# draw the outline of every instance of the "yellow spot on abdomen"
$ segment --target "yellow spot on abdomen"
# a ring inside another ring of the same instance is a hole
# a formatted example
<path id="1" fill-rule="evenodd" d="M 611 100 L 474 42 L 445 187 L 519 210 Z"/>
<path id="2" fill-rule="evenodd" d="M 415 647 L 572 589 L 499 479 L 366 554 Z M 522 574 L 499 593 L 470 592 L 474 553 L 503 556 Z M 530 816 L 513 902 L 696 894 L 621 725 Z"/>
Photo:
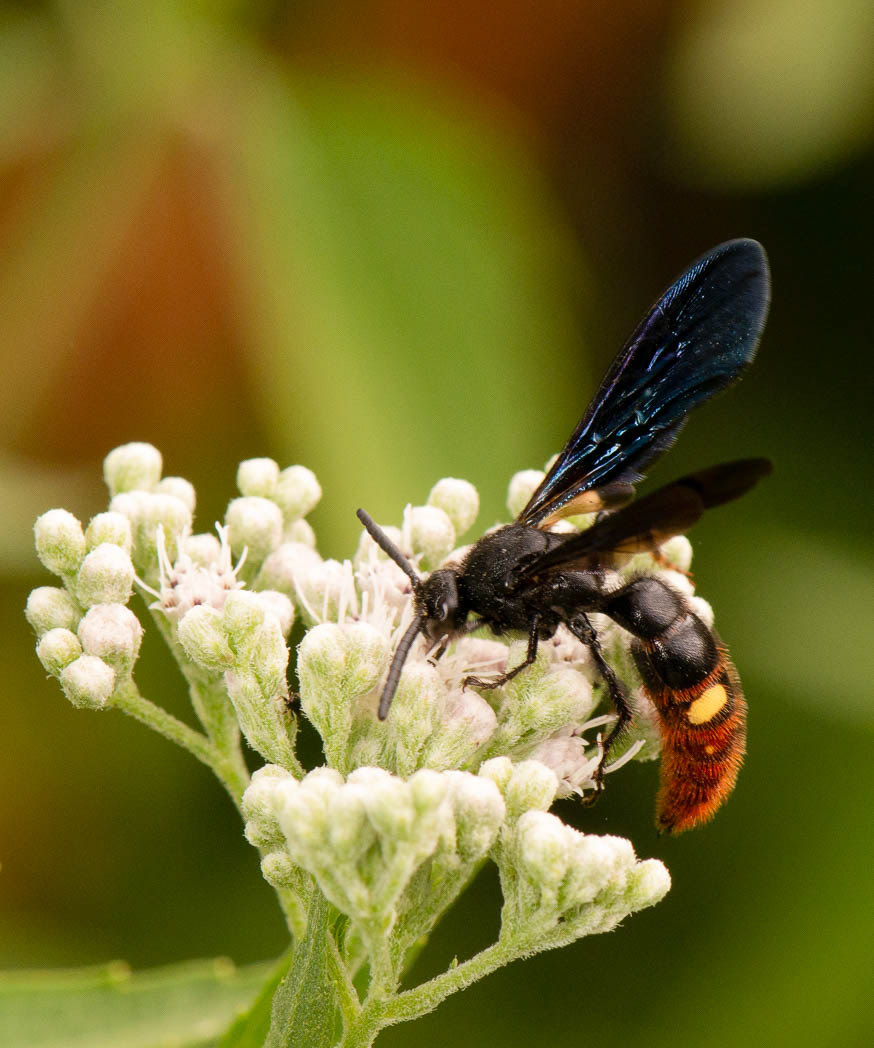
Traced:
<path id="1" fill-rule="evenodd" d="M 709 688 L 698 698 L 690 704 L 687 713 L 687 717 L 690 723 L 697 725 L 709 722 L 725 705 L 728 700 L 728 695 L 725 688 L 722 684 L 716 684 Z"/>

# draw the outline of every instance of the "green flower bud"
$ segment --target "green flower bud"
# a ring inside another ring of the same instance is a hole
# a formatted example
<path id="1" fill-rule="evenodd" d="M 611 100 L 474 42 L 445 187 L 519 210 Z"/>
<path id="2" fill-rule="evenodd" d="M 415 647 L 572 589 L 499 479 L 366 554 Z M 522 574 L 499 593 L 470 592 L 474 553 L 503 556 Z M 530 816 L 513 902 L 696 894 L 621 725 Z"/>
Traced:
<path id="1" fill-rule="evenodd" d="M 143 629 L 135 614 L 121 603 L 106 603 L 92 606 L 79 624 L 78 635 L 85 653 L 97 656 L 113 668 L 119 676 L 129 675 L 138 656 L 143 633 Z"/>
<path id="2" fill-rule="evenodd" d="M 176 498 L 185 505 L 189 513 L 193 516 L 196 506 L 196 493 L 193 485 L 187 479 L 176 476 L 169 476 L 161 479 L 153 488 L 154 494 L 163 494 Z"/>
<path id="3" fill-rule="evenodd" d="M 53 628 L 45 632 L 40 639 L 36 649 L 38 658 L 47 672 L 54 676 L 59 676 L 64 669 L 82 654 L 82 647 L 80 641 L 71 630 L 64 628 Z"/>
<path id="4" fill-rule="evenodd" d="M 178 638 L 187 655 L 198 665 L 212 673 L 219 672 L 233 665 L 234 656 L 227 639 L 222 612 L 215 608 L 207 605 L 194 605 L 181 619 L 178 624 Z"/>
<path id="5" fill-rule="evenodd" d="M 282 791 L 286 789 L 297 789 L 297 784 L 290 772 L 278 766 L 269 764 L 254 772 L 242 799 L 242 811 L 246 820 L 245 833 L 248 840 L 256 847 L 274 849 L 284 845 L 285 839 L 280 828 L 276 813 L 282 802 Z"/>
<path id="6" fill-rule="evenodd" d="M 231 646 L 236 649 L 245 642 L 264 621 L 265 609 L 257 593 L 244 590 L 237 590 L 228 592 L 222 611 L 222 622 Z"/>
<path id="7" fill-rule="evenodd" d="M 110 452 L 104 460 L 103 466 L 104 478 L 111 495 L 134 490 L 151 490 L 160 480 L 162 468 L 162 456 L 156 448 L 147 443 L 134 442 L 119 447 Z"/>
<path id="8" fill-rule="evenodd" d="M 557 793 L 559 784 L 554 772 L 536 760 L 528 760 L 513 764 L 507 757 L 498 757 L 484 762 L 480 769 L 479 774 L 494 781 L 503 795 L 506 805 L 508 818 L 513 819 L 518 818 L 522 813 L 533 809 L 546 811 L 551 805 Z"/>
<path id="9" fill-rule="evenodd" d="M 130 523 L 127 517 L 120 513 L 114 512 L 105 512 L 97 515 L 91 519 L 85 532 L 86 543 L 89 550 L 93 550 L 98 546 L 105 543 L 116 545 L 123 549 L 126 553 L 130 554 L 132 547 L 132 535 Z"/>
<path id="10" fill-rule="evenodd" d="M 75 582 L 77 600 L 84 607 L 99 604 L 126 604 L 132 593 L 134 578 L 134 568 L 129 554 L 119 546 L 111 543 L 102 543 L 84 557 Z"/>
<path id="11" fill-rule="evenodd" d="M 276 503 L 265 498 L 254 496 L 244 496 L 233 500 L 228 505 L 225 516 L 225 523 L 228 530 L 228 540 L 235 555 L 239 555 L 246 549 L 248 558 L 255 564 L 259 564 L 265 557 L 279 546 L 282 538 L 282 513 Z"/>
<path id="12" fill-rule="evenodd" d="M 531 496 L 545 475 L 541 470 L 524 470 L 514 474 L 509 484 L 506 504 L 511 517 L 515 519 L 527 504 Z"/>
<path id="13" fill-rule="evenodd" d="M 82 525 L 74 515 L 63 509 L 53 509 L 41 515 L 37 520 L 34 527 L 36 552 L 44 566 L 53 573 L 61 577 L 69 577 L 77 571 L 86 553 L 86 544 Z"/>
<path id="14" fill-rule="evenodd" d="M 467 481 L 453 478 L 442 478 L 432 489 L 427 500 L 428 505 L 441 509 L 447 514 L 453 526 L 456 538 L 468 531 L 476 519 L 479 511 L 479 497 L 476 488 Z"/>
<path id="15" fill-rule="evenodd" d="M 287 524 L 306 516 L 319 502 L 322 492 L 315 474 L 305 466 L 295 465 L 283 470 L 279 475 L 278 482 L 273 497 L 280 508 Z"/>
<path id="16" fill-rule="evenodd" d="M 430 571 L 442 563 L 455 546 L 456 540 L 455 530 L 449 517 L 443 510 L 435 506 L 417 506 L 409 509 L 407 518 L 413 550 L 422 557 L 422 568 Z"/>
<path id="17" fill-rule="evenodd" d="M 284 850 L 269 853 L 264 856 L 261 862 L 262 873 L 267 883 L 278 890 L 286 889 L 296 884 L 297 867 L 289 855 Z"/>
<path id="18" fill-rule="evenodd" d="M 98 657 L 91 655 L 81 655 L 63 669 L 60 675 L 60 682 L 67 698 L 75 707 L 99 710 L 106 708 L 115 686 L 115 671 Z"/>
<path id="19" fill-rule="evenodd" d="M 59 628 L 74 630 L 78 623 L 81 613 L 77 604 L 64 588 L 45 586 L 34 589 L 28 596 L 25 613 L 28 622 L 39 636 L 52 629 Z"/>
<path id="20" fill-rule="evenodd" d="M 669 872 L 662 862 L 656 859 L 651 859 L 638 862 L 631 872 L 626 892 L 626 899 L 631 911 L 637 911 L 655 904 L 663 899 L 671 887 L 671 878 Z"/>
<path id="21" fill-rule="evenodd" d="M 274 460 L 265 457 L 246 460 L 240 463 L 236 478 L 237 486 L 242 495 L 261 497 L 271 499 L 276 491 L 280 473 L 278 464 Z"/>

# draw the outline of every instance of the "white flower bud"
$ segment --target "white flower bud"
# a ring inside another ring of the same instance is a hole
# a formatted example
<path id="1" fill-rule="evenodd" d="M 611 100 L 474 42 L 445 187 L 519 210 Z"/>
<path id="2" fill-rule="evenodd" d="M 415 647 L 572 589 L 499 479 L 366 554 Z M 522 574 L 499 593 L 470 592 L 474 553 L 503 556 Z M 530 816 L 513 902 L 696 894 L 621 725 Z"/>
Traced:
<path id="1" fill-rule="evenodd" d="M 314 549 L 303 543 L 285 541 L 266 558 L 261 566 L 256 583 L 259 588 L 272 589 L 283 593 L 290 598 L 296 595 L 296 579 L 305 577 L 310 570 L 320 570 L 323 560 Z"/>
<path id="2" fill-rule="evenodd" d="M 715 616 L 714 611 L 709 602 L 702 598 L 697 596 L 691 596 L 688 600 L 691 611 L 701 619 L 708 628 L 713 628 Z"/>
<path id="3" fill-rule="evenodd" d="M 289 652 L 279 621 L 274 615 L 268 614 L 249 639 L 240 646 L 239 653 L 241 657 L 248 659 L 253 673 L 263 693 L 270 698 L 285 697 L 287 693 L 286 671 L 288 666 Z"/>
<path id="4" fill-rule="evenodd" d="M 663 558 L 680 572 L 689 572 L 692 563 L 693 551 L 690 540 L 684 535 L 675 535 L 659 547 L 659 552 Z"/>
<path id="5" fill-rule="evenodd" d="M 76 595 L 79 602 L 83 607 L 99 604 L 126 604 L 132 593 L 134 578 L 134 568 L 129 554 L 120 546 L 110 543 L 102 543 L 90 552 L 83 560 L 76 579 Z"/>
<path id="6" fill-rule="evenodd" d="M 417 506 L 409 509 L 407 519 L 413 550 L 422 557 L 422 565 L 427 571 L 440 565 L 454 547 L 456 539 L 455 530 L 449 517 L 443 510 L 435 506 Z"/>
<path id="7" fill-rule="evenodd" d="M 449 784 L 456 825 L 456 848 L 460 859 L 465 863 L 474 863 L 480 860 L 494 843 L 506 816 L 506 807 L 500 792 L 495 783 L 487 778 L 460 771 L 445 771 L 444 776 Z"/>
<path id="8" fill-rule="evenodd" d="M 532 494 L 544 477 L 544 472 L 537 470 L 524 470 L 516 473 L 511 479 L 508 490 L 506 505 L 512 518 L 515 519 L 527 504 Z"/>
<path id="9" fill-rule="evenodd" d="M 228 642 L 221 611 L 208 605 L 195 605 L 178 622 L 178 638 L 188 656 L 198 665 L 211 672 L 218 672 L 233 665 L 234 657 Z"/>
<path id="10" fill-rule="evenodd" d="M 58 587 L 45 586 L 36 588 L 29 594 L 25 611 L 26 618 L 39 637 L 50 629 L 60 628 L 74 630 L 80 618 L 80 611 L 77 604 L 65 589 Z"/>
<path id="11" fill-rule="evenodd" d="M 220 564 L 222 552 L 221 542 L 216 534 L 210 532 L 190 535 L 184 538 L 182 545 L 182 553 L 190 558 L 195 566 L 201 568 L 208 568 Z"/>
<path id="12" fill-rule="evenodd" d="M 283 470 L 279 475 L 277 486 L 273 497 L 280 508 L 286 521 L 290 523 L 306 516 L 319 502 L 322 492 L 315 474 L 305 466 L 295 465 Z"/>
<path id="13" fill-rule="evenodd" d="M 185 505 L 189 513 L 193 516 L 196 505 L 196 493 L 193 485 L 187 479 L 176 476 L 169 476 L 161 479 L 153 488 L 154 493 L 168 495 L 176 498 Z"/>
<path id="14" fill-rule="evenodd" d="M 619 837 L 590 835 L 570 831 L 574 834 L 570 870 L 565 886 L 565 901 L 568 906 L 577 906 L 589 903 L 601 892 L 608 888 L 618 893 L 626 889 L 628 877 L 636 862 L 634 851 L 629 841 Z"/>
<path id="15" fill-rule="evenodd" d="M 115 684 L 115 671 L 98 657 L 91 655 L 82 655 L 64 668 L 60 675 L 60 682 L 67 698 L 75 706 L 82 708 L 101 709 L 105 708 L 113 692 Z"/>
<path id="16" fill-rule="evenodd" d="M 315 550 L 317 545 L 315 533 L 311 525 L 304 519 L 299 519 L 286 525 L 283 530 L 283 542 L 303 544 L 313 550 Z"/>
<path id="17" fill-rule="evenodd" d="M 104 459 L 103 468 L 104 478 L 111 495 L 134 490 L 150 491 L 160 480 L 162 468 L 162 457 L 159 451 L 149 443 L 133 442 L 114 449 Z"/>
<path id="18" fill-rule="evenodd" d="M 467 532 L 476 519 L 479 511 L 479 497 L 476 488 L 466 480 L 451 478 L 442 478 L 432 489 L 427 500 L 428 505 L 442 509 L 450 519 L 457 537 Z"/>
<path id="19" fill-rule="evenodd" d="M 475 692 L 456 689 L 446 695 L 442 711 L 437 720 L 427 750 L 425 760 L 428 766 L 439 769 L 463 767 L 481 746 L 490 739 L 497 729 L 498 724 L 496 715 L 487 701 Z"/>
<path id="20" fill-rule="evenodd" d="M 274 590 L 258 590 L 255 594 L 266 613 L 275 617 L 278 622 L 283 636 L 287 637 L 292 627 L 294 620 L 294 608 L 291 601 L 284 593 Z"/>
<path id="21" fill-rule="evenodd" d="M 92 606 L 79 624 L 78 635 L 85 653 L 97 656 L 113 668 L 120 676 L 129 675 L 138 655 L 143 634 L 143 629 L 137 617 L 129 608 L 119 603 L 105 603 Z"/>
<path id="22" fill-rule="evenodd" d="M 284 844 L 284 837 L 278 823 L 276 812 L 282 803 L 283 791 L 296 789 L 298 785 L 289 771 L 277 766 L 268 764 L 253 773 L 250 783 L 242 796 L 242 810 L 246 821 L 245 834 L 250 843 L 259 848 L 274 848 Z"/>
<path id="23" fill-rule="evenodd" d="M 123 492 L 114 496 L 110 504 L 110 510 L 124 514 L 130 520 L 133 536 L 133 551 L 134 563 L 143 576 L 149 577 L 154 575 L 157 564 L 158 536 L 160 527 L 163 533 L 167 559 L 171 563 L 177 559 L 180 539 L 189 532 L 192 518 L 191 512 L 186 504 L 174 495 L 134 490 Z"/>
<path id="24" fill-rule="evenodd" d="M 40 560 L 48 570 L 62 577 L 71 575 L 77 571 L 86 553 L 86 543 L 82 525 L 74 515 L 63 509 L 53 509 L 41 515 L 36 521 L 34 526 L 36 551 Z"/>
<path id="25" fill-rule="evenodd" d="M 236 479 L 238 489 L 242 495 L 272 498 L 275 493 L 279 477 L 279 466 L 274 460 L 265 457 L 245 460 L 239 464 Z"/>
<path id="26" fill-rule="evenodd" d="M 54 676 L 59 676 L 64 669 L 82 654 L 82 647 L 80 641 L 71 630 L 64 628 L 52 628 L 45 632 L 40 639 L 36 649 L 37 655 L 46 671 Z"/>
<path id="27" fill-rule="evenodd" d="M 687 598 L 694 596 L 695 589 L 692 580 L 687 576 L 678 571 L 667 569 L 656 572 L 656 577 L 667 584 L 667 585 Z"/>
<path id="28" fill-rule="evenodd" d="M 228 530 L 228 540 L 235 555 L 240 555 L 245 548 L 248 552 L 248 557 L 257 564 L 278 547 L 282 538 L 282 512 L 276 503 L 264 498 L 255 496 L 245 496 L 232 500 L 228 505 L 225 516 L 225 523 Z"/>
<path id="29" fill-rule="evenodd" d="M 630 874 L 626 897 L 629 906 L 634 912 L 660 902 L 671 888 L 671 878 L 669 872 L 662 862 L 656 859 L 650 859 L 638 862 Z"/>
<path id="30" fill-rule="evenodd" d="M 120 513 L 114 512 L 103 512 L 92 518 L 87 527 L 85 533 L 87 548 L 92 551 L 98 546 L 105 543 L 113 544 L 123 549 L 126 553 L 130 554 L 132 547 L 132 535 L 130 522 L 127 517 Z"/>
<path id="31" fill-rule="evenodd" d="M 517 826 L 517 862 L 523 875 L 535 882 L 540 890 L 555 894 L 568 872 L 571 855 L 571 839 L 574 832 L 564 825 L 556 816 L 544 811 L 527 811 L 520 816 Z"/>

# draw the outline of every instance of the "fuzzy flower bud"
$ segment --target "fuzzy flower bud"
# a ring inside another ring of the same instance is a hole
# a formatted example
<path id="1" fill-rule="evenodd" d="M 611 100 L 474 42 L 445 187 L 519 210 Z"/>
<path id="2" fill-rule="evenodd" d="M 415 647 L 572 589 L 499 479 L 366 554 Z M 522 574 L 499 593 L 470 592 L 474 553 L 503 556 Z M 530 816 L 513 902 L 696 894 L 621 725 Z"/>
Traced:
<path id="1" fill-rule="evenodd" d="M 198 665 L 210 672 L 218 672 L 230 667 L 233 663 L 233 653 L 228 643 L 221 610 L 207 605 L 195 605 L 183 615 L 178 624 L 178 638 L 188 656 Z"/>
<path id="2" fill-rule="evenodd" d="M 278 823 L 276 815 L 280 792 L 285 787 L 295 788 L 297 784 L 290 772 L 275 765 L 268 764 L 254 772 L 242 799 L 242 811 L 246 820 L 245 835 L 254 846 L 264 849 L 274 849 L 284 845 L 284 837 Z"/>
<path id="3" fill-rule="evenodd" d="M 130 674 L 139 652 L 143 631 L 141 624 L 134 613 L 121 603 L 105 603 L 92 606 L 79 624 L 78 635 L 85 653 L 97 656 L 113 668 L 120 677 Z"/>
<path id="4" fill-rule="evenodd" d="M 283 636 L 287 637 L 292 627 L 294 620 L 294 608 L 289 598 L 283 593 L 273 590 L 258 590 L 256 595 L 264 611 L 275 618 L 279 624 Z"/>
<path id="5" fill-rule="evenodd" d="M 272 589 L 283 593 L 287 596 L 294 598 L 296 591 L 296 578 L 305 576 L 308 571 L 320 569 L 323 562 L 318 553 L 308 545 L 300 542 L 285 541 L 266 558 L 262 565 L 256 580 L 257 589 Z"/>
<path id="6" fill-rule="evenodd" d="M 105 543 L 116 545 L 130 555 L 132 547 L 132 535 L 130 523 L 127 517 L 120 513 L 114 512 L 103 512 L 92 518 L 87 527 L 85 533 L 87 548 L 92 551 L 98 546 Z"/>
<path id="7" fill-rule="evenodd" d="M 62 577 L 68 577 L 77 571 L 86 551 L 86 543 L 82 525 L 74 515 L 63 509 L 53 509 L 41 515 L 34 525 L 36 551 L 43 565 L 51 572 Z"/>
<path id="8" fill-rule="evenodd" d="M 41 637 L 37 646 L 37 655 L 46 671 L 54 676 L 59 676 L 64 669 L 82 654 L 82 646 L 78 638 L 71 630 L 64 628 L 53 628 L 45 632 Z"/>
<path id="9" fill-rule="evenodd" d="M 453 526 L 456 538 L 468 531 L 476 519 L 479 511 L 479 497 L 476 488 L 466 480 L 451 478 L 443 478 L 432 488 L 427 500 L 428 505 L 441 509 L 447 514 Z"/>
<path id="10" fill-rule="evenodd" d="M 126 604 L 132 593 L 134 578 L 134 568 L 129 554 L 120 546 L 110 543 L 101 543 L 84 558 L 76 579 L 76 595 L 80 604 L 85 607 L 97 604 Z"/>
<path id="11" fill-rule="evenodd" d="M 506 805 L 497 786 L 490 779 L 465 772 L 452 770 L 445 772 L 444 776 L 448 783 L 455 816 L 456 849 L 462 862 L 469 864 L 477 862 L 484 857 L 495 841 L 506 816 Z"/>
<path id="12" fill-rule="evenodd" d="M 159 541 L 159 533 L 163 535 L 164 555 L 171 564 L 177 557 L 180 538 L 189 532 L 192 518 L 191 511 L 185 503 L 174 495 L 136 490 L 120 492 L 111 499 L 110 510 L 124 514 L 130 522 L 133 536 L 134 563 L 142 578 L 153 577 L 157 560 Z"/>
<path id="13" fill-rule="evenodd" d="M 29 594 L 25 611 L 26 619 L 39 637 L 50 629 L 60 628 L 74 630 L 80 618 L 80 611 L 77 604 L 65 589 L 58 587 L 45 586 L 36 588 Z"/>
<path id="14" fill-rule="evenodd" d="M 506 504 L 511 517 L 515 519 L 527 504 L 531 496 L 543 478 L 544 472 L 537 470 L 524 470 L 516 473 L 511 479 L 509 484 Z"/>
<path id="15" fill-rule="evenodd" d="M 81 655 L 63 669 L 60 675 L 60 682 L 67 698 L 76 708 L 105 709 L 115 687 L 115 671 L 98 657 L 91 655 Z"/>
<path id="16" fill-rule="evenodd" d="M 184 478 L 176 476 L 169 476 L 161 479 L 153 488 L 154 493 L 166 495 L 176 498 L 185 505 L 189 513 L 193 515 L 196 505 L 196 492 L 191 482 Z"/>
<path id="17" fill-rule="evenodd" d="M 275 502 L 265 498 L 256 496 L 244 496 L 230 501 L 225 516 L 225 523 L 228 530 L 228 540 L 235 555 L 240 555 L 245 548 L 248 552 L 248 556 L 255 564 L 259 563 L 270 553 L 278 547 L 282 538 L 282 512 Z"/>
<path id="18" fill-rule="evenodd" d="M 283 542 L 303 544 L 313 550 L 315 550 L 317 545 L 315 533 L 312 527 L 306 519 L 301 519 L 290 522 L 283 530 Z"/>
<path id="19" fill-rule="evenodd" d="M 483 763 L 480 769 L 479 774 L 493 781 L 502 793 L 507 807 L 508 818 L 513 819 L 517 818 L 524 812 L 532 809 L 546 811 L 552 804 L 558 791 L 559 783 L 555 773 L 537 760 L 528 760 L 513 764 L 508 757 L 497 757 Z"/>
<path id="20" fill-rule="evenodd" d="M 319 502 L 322 492 L 315 474 L 305 466 L 295 465 L 283 470 L 279 475 L 275 491 L 272 496 L 282 511 L 285 521 L 289 524 L 306 516 Z"/>
<path id="21" fill-rule="evenodd" d="M 133 442 L 114 449 L 105 457 L 103 465 L 104 478 L 111 495 L 134 490 L 150 491 L 160 480 L 162 468 L 162 457 L 159 451 L 149 443 Z"/>
<path id="22" fill-rule="evenodd" d="M 688 572 L 691 566 L 693 553 L 691 542 L 685 535 L 678 535 L 671 538 L 659 547 L 659 552 L 665 560 L 680 572 Z"/>
<path id="23" fill-rule="evenodd" d="M 408 512 L 407 516 L 412 546 L 415 552 L 421 554 L 423 569 L 430 570 L 439 566 L 452 550 L 456 541 L 455 530 L 449 517 L 442 509 L 431 505 L 412 507 Z"/>
<path id="24" fill-rule="evenodd" d="M 182 554 L 188 557 L 195 568 L 210 568 L 219 563 L 222 556 L 222 545 L 217 535 L 210 532 L 190 535 L 185 538 L 182 544 Z"/>
<path id="25" fill-rule="evenodd" d="M 251 496 L 267 498 L 272 498 L 275 493 L 279 477 L 279 466 L 274 460 L 265 457 L 246 460 L 240 463 L 238 467 L 236 481 L 238 489 L 243 496 Z"/>
<path id="26" fill-rule="evenodd" d="M 236 590 L 228 593 L 224 603 L 222 621 L 232 647 L 238 646 L 262 624 L 265 614 L 265 607 L 257 593 L 244 590 Z"/>
<path id="27" fill-rule="evenodd" d="M 362 622 L 342 625 L 326 623 L 315 627 L 306 634 L 298 650 L 298 672 L 303 710 L 322 736 L 329 761 L 337 767 L 345 766 L 347 747 L 351 730 L 355 700 L 375 688 L 384 670 L 388 654 L 388 639 L 374 627 Z"/>

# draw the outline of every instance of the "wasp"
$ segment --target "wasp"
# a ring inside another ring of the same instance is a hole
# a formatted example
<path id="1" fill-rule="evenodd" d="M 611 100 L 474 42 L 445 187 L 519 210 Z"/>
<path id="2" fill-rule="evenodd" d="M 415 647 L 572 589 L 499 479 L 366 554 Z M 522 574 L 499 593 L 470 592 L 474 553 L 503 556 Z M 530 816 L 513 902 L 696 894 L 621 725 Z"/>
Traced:
<path id="1" fill-rule="evenodd" d="M 487 626 L 495 635 L 518 631 L 528 636 L 526 659 L 493 680 L 468 677 L 463 685 L 484 689 L 501 687 L 535 661 L 539 645 L 563 625 L 588 648 L 618 716 L 603 745 L 596 783 L 600 790 L 607 754 L 634 717 L 626 689 L 604 656 L 590 614 L 606 615 L 631 635 L 631 650 L 646 693 L 659 714 L 662 752 L 656 822 L 662 832 L 677 833 L 709 819 L 732 791 L 745 752 L 746 706 L 737 672 L 719 636 L 693 611 L 684 595 L 657 576 L 641 574 L 617 586 L 612 569 L 637 552 L 654 551 L 670 537 L 685 533 L 708 509 L 740 497 L 773 469 L 765 458 L 740 459 L 695 472 L 634 501 L 634 486 L 656 459 L 669 448 L 694 408 L 737 381 L 754 357 L 766 319 L 770 296 L 769 268 L 763 247 L 752 239 L 736 239 L 718 246 L 698 259 L 655 303 L 613 362 L 574 432 L 516 520 L 478 539 L 456 566 L 439 568 L 423 579 L 380 527 L 361 509 L 357 516 L 377 544 L 411 578 L 415 616 L 396 647 L 381 694 L 378 717 L 386 718 L 408 653 L 419 634 L 443 651 L 451 640 Z M 563 517 L 595 513 L 595 522 L 583 532 L 557 533 L 549 529 Z"/>

